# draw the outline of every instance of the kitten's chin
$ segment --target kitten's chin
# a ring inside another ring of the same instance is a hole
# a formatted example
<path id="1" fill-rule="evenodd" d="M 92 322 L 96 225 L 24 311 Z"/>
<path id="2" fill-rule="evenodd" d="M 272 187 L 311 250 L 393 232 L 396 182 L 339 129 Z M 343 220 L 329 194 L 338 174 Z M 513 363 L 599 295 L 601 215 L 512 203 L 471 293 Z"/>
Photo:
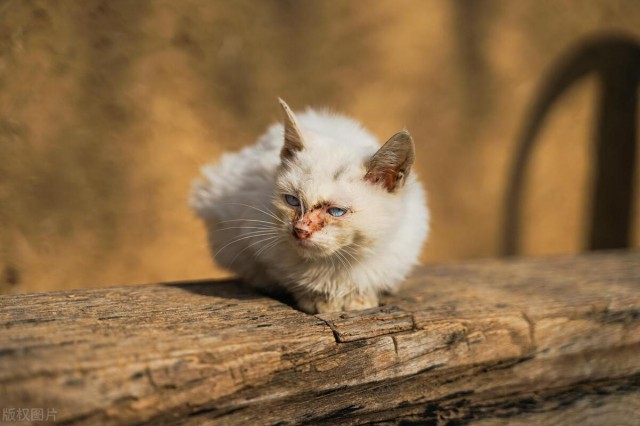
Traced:
<path id="1" fill-rule="evenodd" d="M 326 248 L 310 239 L 293 239 L 293 244 L 296 250 L 300 256 L 304 258 L 309 260 L 322 258 L 332 255 L 333 251 Z"/>
<path id="2" fill-rule="evenodd" d="M 316 243 L 307 239 L 302 240 L 294 239 L 293 244 L 296 250 L 302 257 L 310 259 L 322 257 L 324 250 Z"/>

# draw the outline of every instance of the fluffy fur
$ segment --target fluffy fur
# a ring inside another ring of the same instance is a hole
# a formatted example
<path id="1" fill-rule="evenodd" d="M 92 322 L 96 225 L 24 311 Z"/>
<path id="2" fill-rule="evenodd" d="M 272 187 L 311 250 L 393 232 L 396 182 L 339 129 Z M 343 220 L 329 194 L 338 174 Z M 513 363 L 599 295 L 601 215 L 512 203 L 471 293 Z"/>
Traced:
<path id="1" fill-rule="evenodd" d="M 268 291 L 278 287 L 292 293 L 301 309 L 309 313 L 364 309 L 377 306 L 380 292 L 395 290 L 416 263 L 429 229 L 429 217 L 423 188 L 410 170 L 413 159 L 413 142 L 407 132 L 399 132 L 381 148 L 376 138 L 350 118 L 310 109 L 296 117 L 282 100 L 286 125 L 274 124 L 255 144 L 236 153 L 224 155 L 218 163 L 205 166 L 202 170 L 203 179 L 194 183 L 191 195 L 191 206 L 206 224 L 212 254 L 219 265 L 231 269 L 249 284 Z M 343 212 L 344 216 L 334 217 L 330 212 Z M 289 204 L 294 199 L 299 200 L 299 207 Z"/>

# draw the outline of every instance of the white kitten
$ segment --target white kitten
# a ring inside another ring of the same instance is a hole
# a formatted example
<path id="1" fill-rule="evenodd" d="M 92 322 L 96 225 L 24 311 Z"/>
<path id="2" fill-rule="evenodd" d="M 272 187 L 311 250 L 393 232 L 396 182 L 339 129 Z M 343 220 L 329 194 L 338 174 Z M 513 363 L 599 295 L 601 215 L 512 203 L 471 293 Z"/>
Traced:
<path id="1" fill-rule="evenodd" d="M 380 149 L 378 141 L 355 121 L 342 116 L 308 110 L 296 118 L 284 101 L 279 100 L 285 113 L 285 125 L 275 124 L 254 145 L 236 153 L 224 155 L 219 162 L 202 168 L 204 179 L 194 183 L 190 205 L 206 223 L 213 257 L 222 266 L 233 270 L 246 282 L 261 289 L 272 290 L 277 286 L 291 293 L 301 309 L 309 313 L 364 309 L 378 306 L 378 293 L 396 289 L 416 263 L 429 228 L 429 216 L 422 187 L 410 170 L 414 157 L 414 144 L 408 132 L 402 131 L 394 135 Z"/>

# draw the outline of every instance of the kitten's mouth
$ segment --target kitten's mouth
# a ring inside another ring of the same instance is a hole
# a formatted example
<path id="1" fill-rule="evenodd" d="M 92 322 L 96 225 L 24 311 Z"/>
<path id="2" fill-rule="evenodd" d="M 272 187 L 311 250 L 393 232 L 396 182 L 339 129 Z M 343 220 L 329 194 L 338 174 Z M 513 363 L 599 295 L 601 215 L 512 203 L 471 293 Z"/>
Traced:
<path id="1" fill-rule="evenodd" d="M 305 257 L 311 256 L 312 257 L 317 257 L 322 251 L 322 247 L 316 242 L 311 239 L 313 238 L 298 238 L 294 237 L 292 242 L 295 247 L 299 253 Z"/>
<path id="2" fill-rule="evenodd" d="M 298 247 L 309 248 L 316 248 L 317 246 L 316 244 L 309 239 L 297 239 L 296 237 L 295 242 L 295 243 Z"/>

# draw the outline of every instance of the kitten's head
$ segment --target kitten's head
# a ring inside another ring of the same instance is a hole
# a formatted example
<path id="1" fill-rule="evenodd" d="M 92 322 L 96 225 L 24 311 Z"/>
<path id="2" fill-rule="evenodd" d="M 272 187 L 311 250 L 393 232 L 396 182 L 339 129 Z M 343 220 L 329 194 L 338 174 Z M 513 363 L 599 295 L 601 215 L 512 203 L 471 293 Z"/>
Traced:
<path id="1" fill-rule="evenodd" d="M 281 151 L 281 165 L 278 172 L 274 202 L 278 216 L 282 221 L 281 231 L 294 248 L 304 257 L 310 259 L 329 256 L 336 253 L 349 260 L 370 249 L 372 245 L 382 241 L 394 231 L 394 224 L 403 219 L 406 206 L 403 188 L 407 181 L 414 158 L 414 144 L 408 132 L 402 131 L 394 135 L 379 150 L 374 139 L 356 123 L 343 117 L 333 117 L 308 113 L 302 127 L 284 100 L 279 100 L 285 113 L 284 132 L 284 144 Z"/>

